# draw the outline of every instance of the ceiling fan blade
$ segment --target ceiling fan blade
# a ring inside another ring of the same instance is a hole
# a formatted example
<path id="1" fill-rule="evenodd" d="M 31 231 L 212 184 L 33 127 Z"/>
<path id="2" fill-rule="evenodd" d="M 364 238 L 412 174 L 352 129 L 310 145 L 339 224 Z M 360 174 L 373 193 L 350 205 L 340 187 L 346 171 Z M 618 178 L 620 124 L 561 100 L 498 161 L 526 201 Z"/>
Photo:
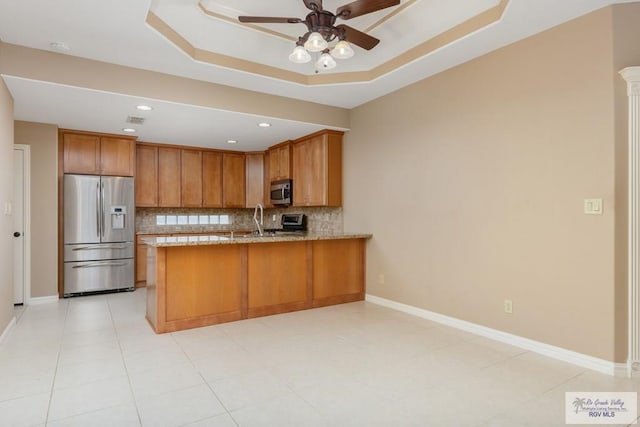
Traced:
<path id="1" fill-rule="evenodd" d="M 323 10 L 322 0 L 303 0 L 306 7 L 311 10 Z M 314 7 L 315 4 L 315 9 Z"/>
<path id="2" fill-rule="evenodd" d="M 298 18 L 274 17 L 268 17 L 246 16 L 239 16 L 238 20 L 243 23 L 300 23 L 305 22 Z"/>
<path id="3" fill-rule="evenodd" d="M 358 46 L 366 50 L 370 50 L 378 44 L 380 40 L 365 33 L 343 24 L 336 26 L 336 28 L 344 32 L 344 39 L 349 42 Z"/>
<path id="4" fill-rule="evenodd" d="M 400 4 L 400 0 L 357 0 L 353 2 L 338 8 L 335 15 L 343 19 L 349 19 L 370 13 L 393 6 Z"/>

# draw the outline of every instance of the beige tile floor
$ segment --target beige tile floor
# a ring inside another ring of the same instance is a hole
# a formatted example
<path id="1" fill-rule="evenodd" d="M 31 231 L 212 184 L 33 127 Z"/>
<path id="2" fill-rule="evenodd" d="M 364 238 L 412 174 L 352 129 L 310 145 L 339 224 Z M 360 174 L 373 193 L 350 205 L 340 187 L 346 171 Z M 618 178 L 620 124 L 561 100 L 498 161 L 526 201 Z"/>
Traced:
<path id="1" fill-rule="evenodd" d="M 209 426 L 213 427 L 250 426 L 401 426 L 564 426 L 564 391 L 639 391 L 639 381 L 610 377 L 379 306 L 361 302 L 237 322 L 156 336 L 144 319 L 145 291 L 75 298 L 24 309 L 14 330 L 0 347 L 0 426 Z"/>

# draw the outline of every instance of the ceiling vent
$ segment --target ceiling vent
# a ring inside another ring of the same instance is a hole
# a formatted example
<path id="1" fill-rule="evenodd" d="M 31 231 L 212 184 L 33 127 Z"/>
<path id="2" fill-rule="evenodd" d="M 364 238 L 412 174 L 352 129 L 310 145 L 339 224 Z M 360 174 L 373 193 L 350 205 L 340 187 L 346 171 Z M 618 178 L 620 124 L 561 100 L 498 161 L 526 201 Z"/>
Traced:
<path id="1" fill-rule="evenodd" d="M 128 116 L 126 120 L 127 123 L 134 124 L 143 125 L 146 119 L 142 117 L 130 116 Z"/>

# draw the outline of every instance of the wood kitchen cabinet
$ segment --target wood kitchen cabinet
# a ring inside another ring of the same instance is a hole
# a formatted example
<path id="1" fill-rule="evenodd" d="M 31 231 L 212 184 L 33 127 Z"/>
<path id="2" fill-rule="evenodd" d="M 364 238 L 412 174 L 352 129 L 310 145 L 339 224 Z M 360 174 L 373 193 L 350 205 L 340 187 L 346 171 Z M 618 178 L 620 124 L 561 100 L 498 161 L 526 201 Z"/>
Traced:
<path id="1" fill-rule="evenodd" d="M 203 154 L 201 150 L 182 149 L 181 152 L 181 207 L 202 207 L 203 201 Z"/>
<path id="2" fill-rule="evenodd" d="M 194 208 L 198 207 L 215 208 L 242 208 L 264 202 L 264 153 L 227 152 L 211 150 L 150 143 L 139 143 L 137 150 L 138 181 L 136 185 L 136 207 L 177 207 Z"/>
<path id="3" fill-rule="evenodd" d="M 246 153 L 245 159 L 246 171 L 246 207 L 255 207 L 258 203 L 264 206 L 265 201 L 264 199 L 265 191 L 264 183 L 265 179 L 264 170 L 264 153 Z"/>
<path id="4" fill-rule="evenodd" d="M 123 176 L 134 176 L 135 158 L 135 139 L 108 137 L 100 137 L 100 148 L 101 170 L 100 174 L 104 175 Z"/>
<path id="5" fill-rule="evenodd" d="M 147 274 L 147 250 L 148 246 L 141 240 L 144 238 L 156 237 L 154 235 L 136 235 L 135 264 L 135 287 L 137 288 L 146 286 Z"/>
<path id="6" fill-rule="evenodd" d="M 135 137 L 123 137 L 85 132 L 73 132 L 62 130 L 60 134 L 63 147 L 63 169 L 64 173 L 123 176 L 134 176 L 135 162 Z"/>
<path id="7" fill-rule="evenodd" d="M 158 206 L 158 147 L 151 145 L 146 145 L 138 144 L 136 147 L 136 168 L 135 191 L 135 203 L 136 207 L 154 207 Z"/>
<path id="8" fill-rule="evenodd" d="M 163 147 L 158 147 L 158 207 L 181 207 L 181 152 L 179 148 Z"/>
<path id="9" fill-rule="evenodd" d="M 365 281 L 366 237 L 245 243 L 241 242 L 194 244 L 186 242 L 182 245 L 151 243 L 147 255 L 147 306 L 146 318 L 158 334 L 243 319 L 363 300 L 365 293 Z"/>
<path id="10" fill-rule="evenodd" d="M 242 153 L 229 153 L 225 152 L 222 157 L 223 171 L 223 177 L 222 181 L 223 187 L 223 207 L 228 208 L 244 208 L 246 203 L 245 192 L 245 155 Z"/>
<path id="11" fill-rule="evenodd" d="M 269 156 L 269 173 L 268 177 L 269 182 L 278 180 L 291 178 L 291 141 L 287 141 L 273 147 L 269 148 L 268 152 Z"/>
<path id="12" fill-rule="evenodd" d="M 203 192 L 203 207 L 218 208 L 223 207 L 222 192 L 222 152 L 204 151 L 202 155 L 202 170 Z"/>
<path id="13" fill-rule="evenodd" d="M 293 206 L 342 206 L 342 138 L 343 132 L 324 130 L 295 141 L 292 146 L 293 168 Z"/>

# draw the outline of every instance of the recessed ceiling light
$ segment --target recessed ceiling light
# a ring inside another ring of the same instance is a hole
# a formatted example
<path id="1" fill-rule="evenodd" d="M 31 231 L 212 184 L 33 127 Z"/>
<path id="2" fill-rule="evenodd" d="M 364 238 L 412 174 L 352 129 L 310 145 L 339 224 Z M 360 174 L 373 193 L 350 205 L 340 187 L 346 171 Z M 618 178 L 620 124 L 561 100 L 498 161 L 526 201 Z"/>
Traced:
<path id="1" fill-rule="evenodd" d="M 239 141 L 231 139 L 230 139 L 226 141 L 228 142 L 227 143 L 231 144 L 235 144 Z"/>
<path id="2" fill-rule="evenodd" d="M 139 110 L 144 111 L 149 111 L 153 110 L 153 107 L 146 105 L 138 105 L 135 107 Z"/>
<path id="3" fill-rule="evenodd" d="M 266 128 L 271 126 L 271 123 L 263 122 L 262 122 L 257 125 L 260 127 Z"/>
<path id="4" fill-rule="evenodd" d="M 63 51 L 61 52 L 66 52 L 71 50 L 70 46 L 66 43 L 62 42 L 51 42 L 49 45 L 52 50 Z"/>
<path id="5" fill-rule="evenodd" d="M 135 133 L 136 131 L 136 129 L 130 128 L 124 128 L 122 129 L 124 132 L 131 133 Z"/>

